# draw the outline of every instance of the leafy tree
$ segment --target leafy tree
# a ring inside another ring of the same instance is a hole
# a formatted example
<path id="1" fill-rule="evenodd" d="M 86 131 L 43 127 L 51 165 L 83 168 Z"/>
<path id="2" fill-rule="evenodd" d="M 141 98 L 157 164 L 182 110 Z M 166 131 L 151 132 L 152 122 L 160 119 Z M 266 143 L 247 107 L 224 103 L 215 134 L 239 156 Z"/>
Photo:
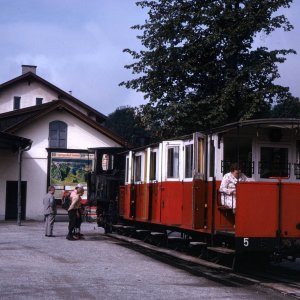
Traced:
<path id="1" fill-rule="evenodd" d="M 144 126 L 142 124 L 140 116 L 137 108 L 127 106 L 125 107 L 120 107 L 116 109 L 113 113 L 109 114 L 107 119 L 104 125 L 111 130 L 117 133 L 130 143 L 132 145 L 137 147 L 149 142 L 148 133 Z"/>
<path id="2" fill-rule="evenodd" d="M 299 98 L 290 98 L 292 99 L 287 99 L 284 101 L 274 106 L 271 112 L 271 117 L 276 118 L 300 118 L 300 103 Z"/>
<path id="3" fill-rule="evenodd" d="M 142 121 L 150 127 L 157 136 L 161 135 L 165 137 L 188 133 L 195 130 L 204 129 L 230 122 L 252 118 L 270 109 L 272 103 L 282 102 L 291 97 L 288 87 L 283 87 L 274 83 L 275 79 L 279 77 L 278 68 L 278 63 L 284 63 L 286 54 L 297 53 L 293 50 L 270 50 L 265 47 L 252 48 L 255 36 L 262 33 L 268 35 L 276 29 L 282 27 L 286 32 L 293 28 L 285 16 L 273 14 L 280 8 L 289 7 L 292 0 L 182 0 L 157 0 L 153 1 L 138 1 L 137 5 L 148 10 L 148 20 L 142 25 L 136 25 L 131 28 L 141 30 L 143 34 L 138 37 L 144 49 L 140 51 L 127 49 L 123 51 L 132 55 L 134 62 L 124 67 L 139 75 L 134 79 L 122 82 L 120 85 L 143 92 L 148 103 L 142 106 Z"/>

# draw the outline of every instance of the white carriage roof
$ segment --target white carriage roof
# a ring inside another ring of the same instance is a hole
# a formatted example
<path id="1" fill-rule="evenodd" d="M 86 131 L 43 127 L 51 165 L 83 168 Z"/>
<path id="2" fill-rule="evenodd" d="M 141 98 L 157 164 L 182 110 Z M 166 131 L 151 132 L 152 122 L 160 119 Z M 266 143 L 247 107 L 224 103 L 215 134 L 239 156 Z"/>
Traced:
<path id="1" fill-rule="evenodd" d="M 227 124 L 210 130 L 210 133 L 221 133 L 225 132 L 239 128 L 247 127 L 262 128 L 273 127 L 282 128 L 286 128 L 290 129 L 295 128 L 299 128 L 300 126 L 300 119 L 286 118 L 281 118 L 273 119 L 275 118 L 271 118 L 269 119 L 260 119 L 246 120 Z"/>

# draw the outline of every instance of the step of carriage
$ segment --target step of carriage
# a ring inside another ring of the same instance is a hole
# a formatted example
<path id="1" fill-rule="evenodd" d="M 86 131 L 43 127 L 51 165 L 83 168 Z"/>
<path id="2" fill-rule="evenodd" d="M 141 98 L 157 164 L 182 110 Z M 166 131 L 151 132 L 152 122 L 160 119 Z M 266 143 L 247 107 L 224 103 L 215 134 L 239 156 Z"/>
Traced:
<path id="1" fill-rule="evenodd" d="M 198 241 L 190 241 L 188 247 L 187 252 L 192 255 L 197 256 L 201 258 L 204 254 L 206 250 L 207 244 L 206 242 Z"/>
<path id="2" fill-rule="evenodd" d="M 124 226 L 125 225 L 117 224 L 113 224 L 112 227 L 113 231 L 117 232 L 118 233 L 122 234 L 124 229 L 123 230 Z"/>
<path id="3" fill-rule="evenodd" d="M 135 231 L 135 235 L 136 237 L 145 241 L 147 239 L 151 232 L 150 230 L 142 229 L 138 229 Z"/>
<path id="4" fill-rule="evenodd" d="M 152 243 L 153 243 L 158 246 L 163 245 L 165 245 L 167 242 L 167 234 L 162 232 L 150 232 L 150 234 L 148 240 Z"/>
<path id="5" fill-rule="evenodd" d="M 189 248 L 191 249 L 200 248 L 204 248 L 208 245 L 207 244 L 206 242 L 198 241 L 190 241 L 189 244 Z"/>
<path id="6" fill-rule="evenodd" d="M 209 251 L 219 254 L 224 255 L 233 255 L 235 254 L 235 250 L 229 248 L 223 247 L 207 247 L 206 249 Z"/>
<path id="7" fill-rule="evenodd" d="M 123 234 L 127 236 L 131 236 L 135 233 L 136 229 L 136 227 L 132 226 L 123 226 Z"/>
<path id="8" fill-rule="evenodd" d="M 168 236 L 167 239 L 167 243 L 168 247 L 170 247 L 176 250 L 180 250 L 184 249 L 188 246 L 189 242 L 189 240 L 185 238 L 178 236 Z"/>

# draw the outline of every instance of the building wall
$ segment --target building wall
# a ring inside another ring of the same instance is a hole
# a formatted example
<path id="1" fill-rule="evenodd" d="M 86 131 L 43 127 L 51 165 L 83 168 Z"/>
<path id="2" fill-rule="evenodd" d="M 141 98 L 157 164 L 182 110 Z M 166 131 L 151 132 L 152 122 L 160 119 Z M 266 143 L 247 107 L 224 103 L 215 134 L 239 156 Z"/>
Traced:
<path id="1" fill-rule="evenodd" d="M 0 92 L 0 113 L 8 112 L 13 110 L 14 96 L 18 96 L 21 97 L 20 106 L 21 109 L 27 107 L 36 105 L 36 98 L 43 98 L 43 103 L 46 103 L 58 99 L 58 95 L 53 91 L 44 85 L 33 80 L 30 84 L 26 81 L 21 81 L 23 82 L 18 82 Z"/>
<path id="2" fill-rule="evenodd" d="M 67 145 L 67 149 L 84 149 L 96 147 L 118 147 L 120 145 L 76 118 L 72 115 L 64 111 L 55 111 L 46 116 L 41 119 L 36 121 L 22 129 L 18 130 L 15 134 L 33 140 L 32 148 L 27 152 L 23 152 L 22 180 L 27 182 L 27 192 L 26 219 L 30 219 L 43 220 L 42 199 L 47 190 L 47 181 L 48 153 L 46 149 L 48 147 L 49 125 L 50 121 L 60 120 L 68 124 Z M 18 171 L 17 154 L 7 153 L 1 152 L 0 159 L 0 219 L 4 220 L 5 216 L 6 186 L 6 180 L 18 180 Z"/>
<path id="3" fill-rule="evenodd" d="M 0 91 L 0 114 L 6 112 L 13 111 L 14 99 L 15 96 L 21 97 L 20 104 L 20 109 L 25 108 L 36 105 L 36 98 L 43 98 L 42 104 L 47 103 L 59 99 L 59 95 L 53 90 L 44 84 L 35 80 L 31 81 L 29 85 L 29 81 L 23 80 L 25 81 L 17 82 L 6 88 Z M 69 99 L 63 98 L 67 103 L 75 108 L 85 115 L 88 115 L 88 111 L 80 106 Z M 95 122 L 95 116 L 89 118 L 92 118 Z"/>

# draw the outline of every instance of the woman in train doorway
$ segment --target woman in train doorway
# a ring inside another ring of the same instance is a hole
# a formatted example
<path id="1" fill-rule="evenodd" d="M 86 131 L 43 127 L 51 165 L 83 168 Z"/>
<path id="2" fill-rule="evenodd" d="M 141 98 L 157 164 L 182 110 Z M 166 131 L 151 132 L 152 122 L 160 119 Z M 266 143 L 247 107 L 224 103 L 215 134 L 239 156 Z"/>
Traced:
<path id="1" fill-rule="evenodd" d="M 221 192 L 221 204 L 229 208 L 232 208 L 233 212 L 234 213 L 235 213 L 236 205 L 236 184 L 239 182 L 244 182 L 248 180 L 248 179 L 241 171 L 238 164 L 236 163 L 235 163 L 230 166 L 230 172 L 224 175 L 224 176 L 221 183 L 219 191 Z"/>

